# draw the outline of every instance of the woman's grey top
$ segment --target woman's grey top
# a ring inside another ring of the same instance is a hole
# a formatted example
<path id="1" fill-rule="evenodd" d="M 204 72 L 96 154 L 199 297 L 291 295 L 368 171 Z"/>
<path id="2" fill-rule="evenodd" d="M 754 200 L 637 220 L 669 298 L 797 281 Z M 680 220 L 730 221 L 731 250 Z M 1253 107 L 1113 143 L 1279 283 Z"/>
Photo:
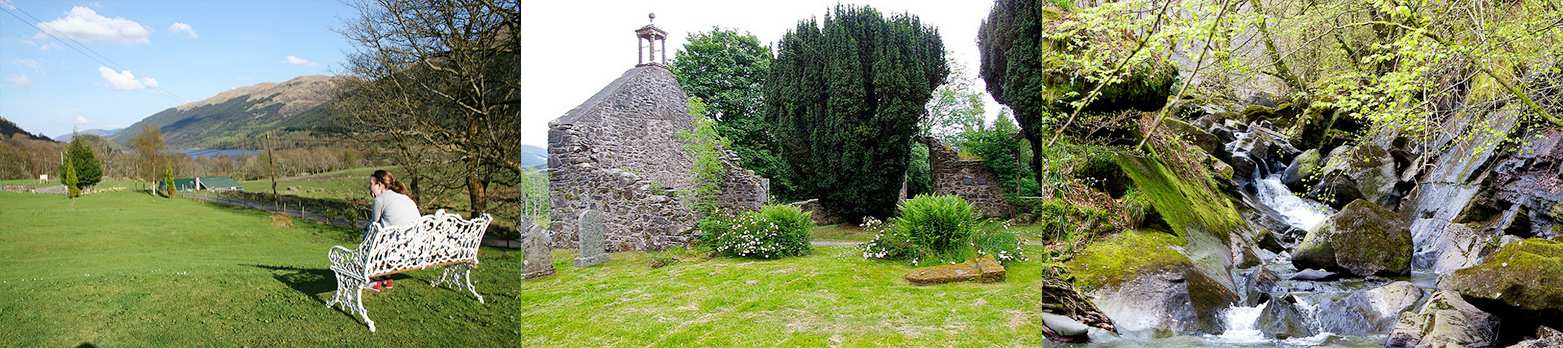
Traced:
<path id="1" fill-rule="evenodd" d="M 394 191 L 387 190 L 376 196 L 373 203 L 371 219 L 369 221 L 369 225 L 365 227 L 365 232 L 368 233 L 373 224 L 379 222 L 383 227 L 404 226 L 415 223 L 421 215 L 414 201 L 408 197 Z"/>

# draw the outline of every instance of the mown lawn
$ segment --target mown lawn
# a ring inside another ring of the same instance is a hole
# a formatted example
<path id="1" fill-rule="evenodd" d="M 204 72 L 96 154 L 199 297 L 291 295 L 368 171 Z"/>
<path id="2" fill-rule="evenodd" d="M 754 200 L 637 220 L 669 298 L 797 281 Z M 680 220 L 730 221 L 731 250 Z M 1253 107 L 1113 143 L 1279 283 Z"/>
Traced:
<path id="1" fill-rule="evenodd" d="M 522 285 L 522 343 L 529 347 L 579 346 L 717 346 L 949 346 L 972 347 L 1041 346 L 1038 283 L 1040 275 L 1039 262 L 1031 261 L 1009 266 L 1007 282 L 994 284 L 961 283 L 914 287 L 901 278 L 913 267 L 902 262 L 865 260 L 854 247 L 817 247 L 810 256 L 768 261 L 726 258 L 690 259 L 653 270 L 649 265 L 657 253 L 632 252 L 611 254 L 612 260 L 597 267 L 577 268 L 572 265 L 574 251 L 554 250 L 555 275 L 529 280 Z M 1041 253 L 1038 246 L 1026 252 Z"/>
<path id="2" fill-rule="evenodd" d="M 141 193 L 109 192 L 68 200 L 61 195 L 0 192 L 0 327 L 0 346 L 65 347 L 87 344 L 109 347 L 173 346 L 518 346 L 519 253 L 482 249 L 482 266 L 474 272 L 474 283 L 488 302 L 482 305 L 466 293 L 428 286 L 439 270 L 413 272 L 397 278 L 396 287 L 383 293 L 365 293 L 365 305 L 380 330 L 373 334 L 354 317 L 325 305 L 336 285 L 325 254 L 331 245 L 356 246 L 359 232 L 295 220 L 290 228 L 272 226 L 270 216 L 257 211 L 226 208 L 184 199 L 161 199 Z"/>

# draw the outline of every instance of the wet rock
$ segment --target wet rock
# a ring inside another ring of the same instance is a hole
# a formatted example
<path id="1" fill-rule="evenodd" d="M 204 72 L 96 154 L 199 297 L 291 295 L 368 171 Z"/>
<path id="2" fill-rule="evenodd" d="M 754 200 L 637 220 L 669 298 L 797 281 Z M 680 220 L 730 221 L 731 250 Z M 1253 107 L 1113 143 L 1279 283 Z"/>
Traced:
<path id="1" fill-rule="evenodd" d="M 1331 205 L 1338 208 L 1357 199 L 1365 199 L 1383 206 L 1395 206 L 1400 197 L 1395 191 L 1395 186 L 1398 182 L 1394 160 L 1390 152 L 1369 141 L 1352 146 L 1338 147 L 1331 152 L 1320 169 L 1322 177 L 1317 189 L 1335 195 Z"/>
<path id="2" fill-rule="evenodd" d="M 965 281 L 975 281 L 984 283 L 1003 282 L 1005 277 L 1005 268 L 989 256 L 985 256 L 959 264 L 942 265 L 918 268 L 906 274 L 904 278 L 909 282 L 916 285 L 926 285 Z"/>
<path id="3" fill-rule="evenodd" d="M 1282 339 L 1297 337 L 1307 337 L 1315 334 L 1307 323 L 1306 319 L 1298 308 L 1298 298 L 1291 294 L 1285 294 L 1266 304 L 1256 324 L 1259 330 L 1267 336 Z"/>
<path id="4" fill-rule="evenodd" d="M 1298 271 L 1288 278 L 1291 280 L 1304 280 L 1308 281 L 1327 280 L 1334 278 L 1336 273 L 1315 269 L 1304 269 L 1306 270 Z"/>
<path id="5" fill-rule="evenodd" d="M 1458 292 L 1468 298 L 1501 303 L 1527 311 L 1563 311 L 1563 242 L 1532 238 L 1505 246 L 1476 266 L 1456 271 L 1442 286 Z"/>
<path id="6" fill-rule="evenodd" d="M 1493 198 L 1498 201 L 1523 207 L 1527 211 L 1524 228 L 1529 230 L 1524 236 L 1552 237 L 1559 235 L 1563 228 L 1563 220 L 1559 220 L 1554 208 L 1563 203 L 1563 177 L 1557 174 L 1563 171 L 1563 130 L 1553 129 L 1538 133 L 1526 147 L 1516 151 L 1514 155 L 1494 166 L 1493 185 L 1496 189 Z"/>
<path id="7" fill-rule="evenodd" d="M 1480 258 L 1488 252 L 1498 231 L 1494 229 L 1482 228 L 1472 228 L 1469 224 L 1450 223 L 1443 227 L 1440 234 L 1426 236 L 1427 241 L 1419 243 L 1420 249 L 1417 256 L 1418 269 L 1429 269 L 1440 274 L 1444 274 L 1475 265 Z M 1413 223 L 1413 228 L 1420 227 L 1417 223 Z M 1418 223 L 1430 223 L 1425 221 L 1418 221 Z"/>
<path id="8" fill-rule="evenodd" d="M 1278 284 L 1280 280 L 1276 274 L 1263 267 L 1258 267 L 1248 273 L 1244 287 L 1245 295 L 1244 306 L 1255 306 L 1261 303 L 1267 302 L 1272 299 L 1272 293 L 1278 292 L 1280 288 Z"/>
<path id="9" fill-rule="evenodd" d="M 1257 244 L 1262 249 L 1278 253 L 1286 250 L 1286 248 L 1275 231 L 1267 230 L 1261 232 L 1261 234 Z"/>
<path id="10" fill-rule="evenodd" d="M 1054 332 L 1057 335 L 1064 337 L 1087 337 L 1090 327 L 1069 317 L 1051 313 L 1043 312 L 1041 316 L 1043 325 Z"/>
<path id="11" fill-rule="evenodd" d="M 1290 163 L 1283 173 L 1282 178 L 1282 183 L 1295 192 L 1301 192 L 1316 182 L 1315 174 L 1321 165 L 1322 157 L 1317 149 L 1310 149 L 1303 152 L 1295 158 Z"/>
<path id="12" fill-rule="evenodd" d="M 1111 318 L 1121 331 L 1168 331 L 1183 334 L 1220 334 L 1224 329 L 1224 318 L 1221 312 L 1237 301 L 1237 294 L 1192 267 L 1187 267 L 1183 269 L 1144 273 L 1116 287 L 1105 288 L 1092 293 L 1093 298 L 1107 316 Z"/>
<path id="13" fill-rule="evenodd" d="M 1509 348 L 1550 348 L 1563 347 L 1563 332 L 1544 326 L 1539 326 L 1537 330 L 1535 338 L 1522 341 L 1508 347 Z"/>
<path id="14" fill-rule="evenodd" d="M 1343 270 L 1359 276 L 1380 275 L 1401 275 L 1409 273 L 1412 254 L 1412 243 L 1410 231 L 1398 218 L 1394 212 L 1366 200 L 1357 200 L 1348 205 L 1316 230 L 1309 232 L 1297 246 L 1293 254 L 1292 263 L 1299 269 L 1315 268 L 1330 270 Z"/>
<path id="15" fill-rule="evenodd" d="M 1496 344 L 1496 329 L 1499 323 L 1499 318 L 1480 310 L 1463 300 L 1457 292 L 1446 290 L 1437 290 L 1421 308 L 1414 312 L 1403 313 L 1385 343 L 1385 347 L 1487 347 Z"/>
<path id="16" fill-rule="evenodd" d="M 1387 334 L 1396 324 L 1396 320 L 1402 312 L 1413 306 L 1421 297 L 1421 291 L 1409 282 L 1399 281 L 1368 290 L 1355 291 L 1343 298 L 1329 300 L 1319 304 L 1318 321 L 1321 330 L 1344 335 L 1362 336 Z"/>

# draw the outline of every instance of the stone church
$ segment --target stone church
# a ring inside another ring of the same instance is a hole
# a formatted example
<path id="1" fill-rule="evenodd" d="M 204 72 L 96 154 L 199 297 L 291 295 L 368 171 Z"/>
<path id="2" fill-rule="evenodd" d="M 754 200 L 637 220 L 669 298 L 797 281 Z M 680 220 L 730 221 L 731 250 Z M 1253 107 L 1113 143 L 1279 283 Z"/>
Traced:
<path id="1" fill-rule="evenodd" d="M 549 123 L 548 144 L 549 184 L 554 248 L 575 248 L 579 243 L 576 216 L 588 208 L 604 212 L 606 231 L 604 244 L 607 251 L 656 250 L 687 244 L 696 234 L 695 225 L 700 217 L 684 194 L 694 187 L 693 157 L 687 153 L 678 135 L 693 128 L 687 106 L 687 96 L 666 64 L 665 32 L 649 24 L 635 31 L 640 40 L 639 64 L 609 84 L 583 103 Z M 719 203 L 723 211 L 756 210 L 767 201 L 768 181 L 738 166 L 736 154 L 724 150 L 722 160 L 727 173 Z"/>

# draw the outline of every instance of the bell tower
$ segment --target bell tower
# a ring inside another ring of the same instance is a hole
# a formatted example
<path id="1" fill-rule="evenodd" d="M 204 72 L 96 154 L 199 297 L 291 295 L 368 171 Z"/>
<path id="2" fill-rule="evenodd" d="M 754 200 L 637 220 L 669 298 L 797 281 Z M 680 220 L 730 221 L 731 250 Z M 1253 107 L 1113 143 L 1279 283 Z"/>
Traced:
<path id="1" fill-rule="evenodd" d="M 650 13 L 647 18 L 651 21 L 646 25 L 634 31 L 638 38 L 637 44 L 638 48 L 638 61 L 637 66 L 652 65 L 666 65 L 666 32 L 658 28 L 653 24 L 655 17 L 655 13 Z M 659 62 L 658 57 L 659 51 L 661 53 Z M 659 42 L 661 47 L 659 50 Z"/>

